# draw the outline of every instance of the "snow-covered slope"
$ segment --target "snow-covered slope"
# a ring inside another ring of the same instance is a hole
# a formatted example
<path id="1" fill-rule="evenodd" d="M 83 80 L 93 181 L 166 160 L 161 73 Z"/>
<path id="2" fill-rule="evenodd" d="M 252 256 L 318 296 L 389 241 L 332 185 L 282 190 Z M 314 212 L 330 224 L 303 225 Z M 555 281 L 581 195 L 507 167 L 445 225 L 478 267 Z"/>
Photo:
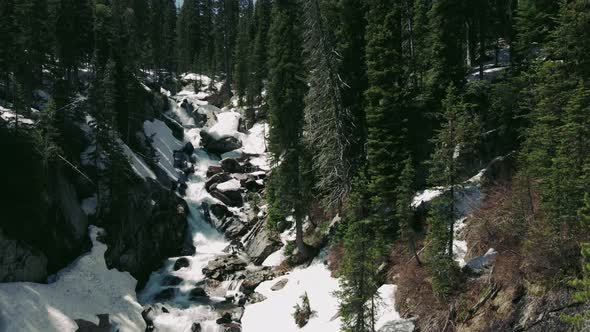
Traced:
<path id="1" fill-rule="evenodd" d="M 261 302 L 246 306 L 242 322 L 243 332 L 277 331 L 288 332 L 294 331 L 309 332 L 335 332 L 340 331 L 341 321 L 338 315 L 338 300 L 334 294 L 339 288 L 338 279 L 332 277 L 329 271 L 320 258 L 316 258 L 309 267 L 295 269 L 289 274 L 269 281 L 265 281 L 256 288 L 256 292 L 264 295 L 267 299 Z M 307 292 L 312 310 L 316 310 L 316 315 L 310 319 L 309 323 L 301 329 L 296 325 L 292 315 L 294 304 L 301 302 L 300 297 Z M 282 279 L 289 280 L 284 288 L 276 291 L 271 290 L 272 286 Z"/>
<path id="2" fill-rule="evenodd" d="M 145 324 L 141 316 L 142 308 L 136 299 L 135 292 L 136 281 L 129 273 L 107 269 L 104 257 L 107 247 L 97 239 L 101 230 L 91 225 L 89 231 L 93 244 L 92 251 L 82 256 L 68 267 L 56 274 L 54 282 L 49 284 L 40 284 L 24 282 L 0 284 L 0 331 L 53 332 L 75 332 L 78 328 L 75 319 L 83 319 L 94 323 L 98 325 L 99 321 L 98 314 L 109 314 L 110 322 L 118 327 L 120 332 L 136 332 L 145 330 Z"/>
<path id="3" fill-rule="evenodd" d="M 183 147 L 183 143 L 179 141 L 173 136 L 172 131 L 165 123 L 156 119 L 153 121 L 144 121 L 144 131 L 147 136 L 153 138 L 153 146 L 156 150 L 158 154 L 159 160 L 158 164 L 161 166 L 172 179 L 177 180 L 178 178 L 178 172 L 174 167 L 173 153 L 175 150 L 179 150 Z"/>

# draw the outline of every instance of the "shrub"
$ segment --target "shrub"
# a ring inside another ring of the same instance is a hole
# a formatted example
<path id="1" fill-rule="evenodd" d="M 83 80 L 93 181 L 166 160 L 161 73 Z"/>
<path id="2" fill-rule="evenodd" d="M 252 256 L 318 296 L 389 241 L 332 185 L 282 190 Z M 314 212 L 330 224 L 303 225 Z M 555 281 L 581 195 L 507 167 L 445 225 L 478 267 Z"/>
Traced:
<path id="1" fill-rule="evenodd" d="M 309 321 L 316 313 L 316 312 L 311 309 L 309 299 L 306 292 L 301 296 L 302 304 L 297 303 L 294 307 L 295 310 L 293 314 L 293 318 L 295 319 L 295 322 L 298 326 L 300 328 L 304 327 Z"/>

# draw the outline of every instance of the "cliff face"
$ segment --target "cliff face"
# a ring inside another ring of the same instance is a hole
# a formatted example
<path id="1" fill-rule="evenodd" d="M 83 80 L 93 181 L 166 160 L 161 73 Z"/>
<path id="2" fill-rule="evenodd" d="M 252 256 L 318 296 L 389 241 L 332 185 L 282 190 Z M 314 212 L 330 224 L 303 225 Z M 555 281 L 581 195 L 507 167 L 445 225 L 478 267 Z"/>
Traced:
<path id="1" fill-rule="evenodd" d="M 149 179 L 129 189 L 130 200 L 127 215 L 121 215 L 119 219 L 110 221 L 103 226 L 108 233 L 104 239 L 108 247 L 105 257 L 108 266 L 130 272 L 138 281 L 138 288 L 142 287 L 152 271 L 158 270 L 165 258 L 191 254 L 194 249 L 188 240 L 188 229 L 187 216 L 189 212 L 186 202 L 171 191 L 163 187 L 155 181 Z"/>
<path id="2" fill-rule="evenodd" d="M 73 116 L 66 120 L 68 138 L 64 140 L 64 154 L 69 161 L 55 160 L 46 165 L 42 164 L 33 133 L 35 121 L 31 120 L 32 125 L 15 130 L 6 124 L 0 123 L 0 147 L 3 155 L 0 167 L 3 188 L 0 199 L 0 282 L 13 282 L 22 281 L 45 282 L 48 276 L 65 267 L 91 247 L 88 232 L 88 224 L 98 224 L 107 231 L 104 239 L 109 249 L 105 256 L 109 267 L 130 272 L 139 282 L 137 286 L 141 287 L 152 271 L 157 270 L 167 257 L 177 256 L 195 249 L 190 245 L 185 245 L 188 235 L 188 226 L 186 220 L 188 206 L 170 187 L 170 179 L 160 175 L 157 180 L 136 176 L 128 188 L 129 203 L 124 214 L 117 219 L 97 220 L 94 215 L 96 202 L 95 187 L 81 172 L 92 178 L 97 169 L 78 161 L 75 156 L 85 151 L 91 144 L 91 130 L 81 119 L 85 118 L 84 107 L 72 109 Z M 142 105 L 146 117 L 152 117 L 160 112 L 164 106 L 159 95 L 145 92 Z M 142 128 L 144 119 L 138 118 L 132 127 Z"/>
<path id="3" fill-rule="evenodd" d="M 0 282 L 29 281 L 42 282 L 49 275 L 64 267 L 90 247 L 87 235 L 88 220 L 81 208 L 74 182 L 66 169 L 54 164 L 47 172 L 43 169 L 32 139 L 26 129 L 19 133 L 14 133 L 6 128 L 0 128 L 0 139 L 2 143 L 3 162 L 0 167 L 0 172 L 4 174 L 2 182 L 3 187 L 1 200 L 0 239 Z"/>

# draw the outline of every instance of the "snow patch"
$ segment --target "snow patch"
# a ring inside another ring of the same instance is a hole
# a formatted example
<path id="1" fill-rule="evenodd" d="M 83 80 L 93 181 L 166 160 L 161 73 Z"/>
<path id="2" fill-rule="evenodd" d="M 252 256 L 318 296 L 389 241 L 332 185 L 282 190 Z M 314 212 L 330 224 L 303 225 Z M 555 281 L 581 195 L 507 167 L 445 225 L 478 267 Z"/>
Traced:
<path id="1" fill-rule="evenodd" d="M 68 267 L 57 273 L 54 282 L 49 284 L 40 284 L 24 282 L 0 284 L 0 315 L 4 331 L 18 331 L 75 332 L 78 328 L 74 320 L 81 319 L 92 322 L 98 325 L 99 321 L 97 315 L 108 313 L 111 322 L 122 332 L 133 332 L 145 330 L 145 323 L 141 315 L 142 307 L 137 301 L 135 294 L 135 287 L 137 282 L 129 273 L 107 268 L 104 258 L 107 246 L 96 239 L 102 230 L 94 226 L 90 226 L 89 231 L 93 246 L 90 252 L 80 257 Z"/>
<path id="2" fill-rule="evenodd" d="M 445 188 L 441 187 L 436 187 L 431 189 L 427 189 L 415 195 L 411 204 L 412 208 L 417 208 L 424 203 L 428 202 L 441 195 Z"/>
<path id="3" fill-rule="evenodd" d="M 239 181 L 235 179 L 231 179 L 231 180 L 218 184 L 216 188 L 220 191 L 222 192 L 233 191 L 239 191 L 241 187 L 240 181 Z"/>
<path id="4" fill-rule="evenodd" d="M 238 128 L 241 115 L 237 112 L 232 111 L 228 111 L 217 114 L 217 123 L 207 131 L 214 139 L 219 140 L 219 139 L 232 136 L 238 138 Z"/>
<path id="5" fill-rule="evenodd" d="M 267 299 L 261 302 L 246 306 L 242 322 L 242 332 L 256 332 L 274 330 L 279 330 L 283 332 L 340 332 L 341 321 L 338 315 L 338 300 L 333 293 L 339 289 L 338 279 L 332 277 L 330 271 L 317 257 L 309 267 L 295 269 L 289 274 L 260 284 L 255 291 L 264 295 Z M 316 315 L 312 317 L 307 325 L 300 329 L 296 324 L 292 316 L 294 304 L 301 302 L 299 297 L 307 292 L 312 310 L 316 311 Z M 271 287 L 282 279 L 288 279 L 287 284 L 282 290 L 272 291 Z"/>
<path id="6" fill-rule="evenodd" d="M 0 118 L 1 118 L 12 126 L 14 126 L 14 125 L 17 119 L 18 120 L 18 124 L 21 125 L 25 125 L 30 126 L 35 124 L 35 121 L 31 119 L 27 118 L 22 115 L 17 115 L 13 110 L 5 108 L 1 106 L 0 107 Z"/>

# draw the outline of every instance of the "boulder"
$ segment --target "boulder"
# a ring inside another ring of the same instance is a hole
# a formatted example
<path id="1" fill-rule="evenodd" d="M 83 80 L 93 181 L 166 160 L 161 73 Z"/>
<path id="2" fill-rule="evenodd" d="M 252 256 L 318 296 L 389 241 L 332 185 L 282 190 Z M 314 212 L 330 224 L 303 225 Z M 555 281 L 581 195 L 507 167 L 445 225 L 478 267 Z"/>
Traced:
<path id="1" fill-rule="evenodd" d="M 227 324 L 232 322 L 232 317 L 230 313 L 228 312 L 227 312 L 223 314 L 221 318 L 217 319 L 216 322 L 218 324 Z"/>
<path id="2" fill-rule="evenodd" d="M 177 259 L 173 267 L 173 270 L 176 271 L 180 270 L 182 268 L 188 267 L 190 264 L 189 260 L 185 257 L 180 257 L 182 258 Z"/>
<path id="3" fill-rule="evenodd" d="M 210 166 L 207 171 L 206 176 L 209 178 L 216 174 L 223 173 L 224 170 L 223 169 L 221 166 Z"/>
<path id="4" fill-rule="evenodd" d="M 230 276 L 236 272 L 244 270 L 248 263 L 246 261 L 235 254 L 229 254 L 231 255 L 221 256 L 209 262 L 208 264 L 202 271 L 205 276 L 211 279 L 222 281 L 226 280 L 226 277 Z"/>
<path id="5" fill-rule="evenodd" d="M 247 274 L 240 287 L 240 291 L 246 295 L 254 294 L 254 291 L 258 285 L 265 281 L 270 280 L 276 277 L 276 273 L 272 271 L 271 267 L 265 267 L 261 269 Z"/>
<path id="6" fill-rule="evenodd" d="M 219 311 L 221 311 L 221 315 L 222 317 L 217 321 L 222 320 L 222 324 L 226 324 L 234 322 L 240 322 L 243 316 L 244 312 L 244 308 L 242 307 L 235 307 L 235 306 L 229 309 L 223 309 Z"/>
<path id="7" fill-rule="evenodd" d="M 288 279 L 281 279 L 271 287 L 272 292 L 273 291 L 277 291 L 280 290 L 284 288 L 288 282 Z"/>
<path id="8" fill-rule="evenodd" d="M 266 298 L 265 296 L 257 292 L 253 292 L 249 297 L 249 303 L 252 304 L 264 301 Z"/>
<path id="9" fill-rule="evenodd" d="M 224 223 L 221 229 L 223 231 L 227 238 L 232 239 L 236 239 L 246 234 L 248 230 L 246 226 L 242 222 L 239 218 L 235 217 L 229 217 L 231 218 L 226 218 Z"/>
<path id="10" fill-rule="evenodd" d="M 231 180 L 231 176 L 229 174 L 225 173 L 219 173 L 214 175 L 206 181 L 205 186 L 206 191 L 211 191 L 211 187 L 214 185 L 225 182 Z"/>
<path id="11" fill-rule="evenodd" d="M 218 154 L 220 155 L 240 148 L 242 144 L 240 140 L 232 136 L 222 138 L 217 140 L 204 130 L 200 132 L 201 137 L 201 141 L 203 146 L 208 152 Z"/>
<path id="12" fill-rule="evenodd" d="M 184 147 L 183 146 L 182 152 L 189 156 L 191 156 L 194 152 L 194 147 L 191 142 L 187 142 Z"/>
<path id="13" fill-rule="evenodd" d="M 248 179 L 242 183 L 242 186 L 251 192 L 260 192 L 264 187 L 262 180 Z"/>
<path id="14" fill-rule="evenodd" d="M 205 299 L 209 297 L 205 290 L 204 289 L 200 287 L 195 287 L 197 288 L 192 289 L 189 294 L 189 299 L 192 301 L 196 301 Z"/>
<path id="15" fill-rule="evenodd" d="M 242 252 L 244 249 L 243 243 L 239 240 L 241 239 L 233 239 L 230 243 L 226 248 L 224 248 L 223 252 L 227 253 L 231 253 Z"/>
<path id="16" fill-rule="evenodd" d="M 243 164 L 243 172 L 246 173 L 253 173 L 257 174 L 262 178 L 264 178 L 266 174 L 264 174 L 266 173 L 262 171 L 261 172 L 259 167 L 251 164 L 249 161 L 245 161 Z"/>
<path id="17" fill-rule="evenodd" d="M 242 207 L 244 202 L 243 201 L 243 197 L 239 191 L 226 191 L 222 192 L 216 189 L 211 188 L 210 192 L 211 196 L 212 196 L 220 201 L 225 204 L 232 207 Z"/>
<path id="18" fill-rule="evenodd" d="M 228 173 L 239 173 L 243 172 L 243 169 L 241 164 L 234 158 L 226 158 L 221 161 L 221 166 L 224 171 Z"/>
<path id="19" fill-rule="evenodd" d="M 480 273 L 491 267 L 494 263 L 498 252 L 492 248 L 491 248 L 483 255 L 472 259 L 466 263 L 465 267 L 476 273 Z"/>
<path id="20" fill-rule="evenodd" d="M 225 205 L 219 204 L 213 204 L 210 206 L 210 210 L 213 215 L 219 219 L 222 219 L 228 217 L 234 216 L 234 215 Z"/>
<path id="21" fill-rule="evenodd" d="M 224 205 L 218 204 L 214 204 L 209 207 L 208 203 L 203 203 L 202 207 L 205 220 L 219 231 L 224 233 L 228 239 L 235 239 L 243 235 L 247 232 L 247 228 L 240 219 L 234 216 L 232 212 L 227 209 Z M 210 214 L 213 213 L 213 216 Z"/>
<path id="22" fill-rule="evenodd" d="M 261 265 L 267 257 L 271 254 L 281 248 L 281 243 L 271 233 L 264 225 L 262 220 L 262 224 L 256 232 L 253 238 L 249 239 L 249 240 L 245 245 L 246 252 L 254 264 Z"/>
<path id="23" fill-rule="evenodd" d="M 415 330 L 415 326 L 413 320 L 409 319 L 402 319 L 398 320 L 390 321 L 384 324 L 378 331 L 379 332 L 412 332 Z"/>

